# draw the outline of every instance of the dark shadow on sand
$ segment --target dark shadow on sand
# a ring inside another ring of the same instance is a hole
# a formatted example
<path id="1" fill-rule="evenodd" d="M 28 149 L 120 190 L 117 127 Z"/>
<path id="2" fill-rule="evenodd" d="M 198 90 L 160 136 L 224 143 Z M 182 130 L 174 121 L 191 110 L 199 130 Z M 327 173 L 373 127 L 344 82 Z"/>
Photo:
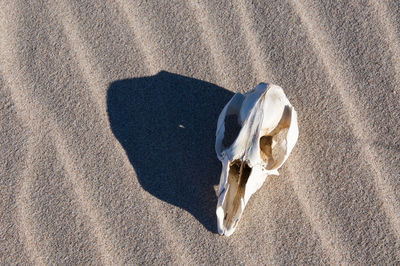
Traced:
<path id="1" fill-rule="evenodd" d="M 215 210 L 217 200 L 213 186 L 218 183 L 221 167 L 214 150 L 216 124 L 220 111 L 233 95 L 233 93 L 213 84 L 199 80 L 163 71 L 154 76 L 128 79 L 113 82 L 108 89 L 107 100 L 108 113 L 112 130 L 114 134 L 124 148 L 137 174 L 140 183 L 144 189 L 159 199 L 179 207 L 189 212 L 203 224 L 210 231 L 217 232 Z"/>

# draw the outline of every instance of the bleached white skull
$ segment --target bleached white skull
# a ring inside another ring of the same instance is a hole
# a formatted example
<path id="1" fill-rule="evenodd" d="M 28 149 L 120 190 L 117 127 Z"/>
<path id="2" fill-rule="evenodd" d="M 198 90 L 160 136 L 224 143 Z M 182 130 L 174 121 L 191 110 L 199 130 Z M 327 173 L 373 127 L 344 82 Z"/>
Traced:
<path id="1" fill-rule="evenodd" d="M 226 105 L 219 116 L 217 127 L 215 148 L 218 158 L 222 163 L 222 171 L 220 179 L 216 214 L 219 234 L 229 236 L 234 232 L 246 205 L 251 196 L 262 186 L 268 175 L 278 175 L 278 170 L 284 163 L 296 143 L 298 136 L 297 114 L 281 87 L 270 84 L 261 83 L 249 92 L 244 94 L 236 93 Z"/>

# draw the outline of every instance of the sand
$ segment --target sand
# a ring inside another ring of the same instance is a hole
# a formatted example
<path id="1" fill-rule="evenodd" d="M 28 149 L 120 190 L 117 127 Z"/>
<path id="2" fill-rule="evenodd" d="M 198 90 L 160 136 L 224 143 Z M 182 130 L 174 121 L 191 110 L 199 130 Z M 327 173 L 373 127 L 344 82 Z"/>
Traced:
<path id="1" fill-rule="evenodd" d="M 218 1 L 151 1 L 147 3 L 138 1 L 10 1 L 1 1 L 0 19 L 0 264 L 92 264 L 96 265 L 141 264 L 214 265 L 255 264 L 388 264 L 400 261 L 400 6 L 398 1 L 354 1 L 350 4 L 307 0 L 242 2 Z M 218 114 L 234 93 L 249 91 L 260 82 L 274 83 L 281 86 L 298 113 L 300 133 L 298 143 L 277 176 L 270 176 L 262 188 L 252 197 L 236 232 L 229 238 L 217 235 L 215 208 L 217 199 L 213 187 L 218 184 L 221 166 L 214 152 L 215 131 Z"/>

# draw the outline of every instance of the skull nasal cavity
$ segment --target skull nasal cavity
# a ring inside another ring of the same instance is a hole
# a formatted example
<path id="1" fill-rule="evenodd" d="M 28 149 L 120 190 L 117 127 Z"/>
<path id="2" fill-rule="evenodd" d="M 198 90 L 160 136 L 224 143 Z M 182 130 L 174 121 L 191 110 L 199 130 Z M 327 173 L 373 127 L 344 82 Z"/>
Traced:
<path id="1" fill-rule="evenodd" d="M 239 187 L 243 189 L 244 189 L 249 177 L 251 173 L 251 169 L 247 164 L 245 161 L 242 165 L 241 171 L 241 175 Z M 243 192 L 244 194 L 244 191 Z"/>
<path id="2" fill-rule="evenodd" d="M 225 118 L 225 128 L 224 137 L 222 142 L 224 147 L 227 148 L 231 146 L 239 134 L 241 129 L 241 127 L 238 122 L 238 116 L 236 115 L 230 115 Z"/>
<path id="3" fill-rule="evenodd" d="M 239 188 L 244 188 L 246 184 L 251 173 L 251 169 L 246 162 L 242 162 L 239 160 L 234 160 L 230 165 L 230 169 L 229 174 L 232 179 L 239 185 Z"/>

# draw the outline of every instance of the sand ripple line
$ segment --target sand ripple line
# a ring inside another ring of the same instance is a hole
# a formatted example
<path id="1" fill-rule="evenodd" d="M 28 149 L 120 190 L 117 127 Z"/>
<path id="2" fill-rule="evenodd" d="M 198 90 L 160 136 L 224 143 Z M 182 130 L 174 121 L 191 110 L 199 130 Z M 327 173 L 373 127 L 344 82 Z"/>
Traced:
<path id="1" fill-rule="evenodd" d="M 153 31 L 138 18 L 143 18 L 143 14 L 140 15 L 139 8 L 132 6 L 126 1 L 120 0 L 116 0 L 120 10 L 129 23 L 135 39 L 135 43 L 139 45 L 142 51 L 145 58 L 147 67 L 150 73 L 149 75 L 153 75 L 160 71 L 160 65 L 163 66 L 165 61 L 163 59 L 157 52 L 156 47 L 152 45 L 152 41 L 148 37 L 148 32 Z"/>
<path id="2" fill-rule="evenodd" d="M 253 68 L 253 72 L 257 74 L 257 78 L 260 82 L 265 80 L 268 72 L 268 78 L 273 79 L 271 73 L 266 65 L 263 61 L 264 57 L 260 48 L 258 47 L 262 47 L 257 40 L 257 35 L 252 29 L 252 22 L 249 15 L 244 1 L 240 0 L 238 6 L 238 10 L 240 22 L 243 31 L 246 39 L 247 44 L 249 48 L 253 64 L 252 63 Z"/>
<path id="3" fill-rule="evenodd" d="M 395 77 L 398 84 L 400 84 L 400 52 L 399 35 L 396 31 L 395 23 L 393 23 L 392 15 L 385 1 L 370 1 L 370 3 L 373 7 L 375 12 L 374 13 L 378 22 L 378 24 L 385 34 L 387 39 L 387 42 L 392 55 L 392 61 L 393 67 L 395 71 Z M 400 93 L 400 89 L 396 86 L 395 91 L 397 88 L 397 93 Z"/>
<path id="4" fill-rule="evenodd" d="M 4 72 L 11 88 L 16 88 L 11 90 L 12 96 L 16 106 L 20 109 L 21 116 L 27 120 L 26 123 L 32 127 L 32 131 L 40 134 L 42 124 L 49 124 L 48 121 L 40 121 L 43 120 L 40 114 L 49 113 L 40 105 L 38 101 L 34 101 L 35 97 L 28 92 L 28 84 L 33 84 L 33 81 L 29 81 L 28 73 L 17 75 L 28 70 L 23 71 L 24 68 L 22 63 L 14 56 L 19 53 L 13 50 L 18 46 L 12 32 L 7 32 L 7 29 L 2 29 L 3 36 L 11 36 L 2 42 L 2 58 L 5 58 L 8 63 L 5 69 L 20 69 L 22 71 L 17 74 Z M 100 222 L 99 216 L 94 207 L 95 205 L 88 195 L 88 193 L 83 189 L 86 185 L 75 169 L 66 148 L 65 140 L 54 119 L 49 123 L 54 125 L 55 130 L 49 130 L 49 138 L 55 142 L 57 151 L 65 164 L 69 181 L 73 184 L 73 188 L 83 213 L 87 210 L 91 226 L 100 242 L 100 248 L 104 249 L 102 252 L 103 256 L 110 259 L 105 260 L 106 264 L 111 264 L 116 256 L 111 256 L 104 247 L 108 246 L 105 239 L 106 234 Z M 22 216 L 26 215 L 26 204 L 22 204 L 27 196 L 23 196 L 28 193 L 28 189 L 29 183 L 25 182 L 21 189 L 23 195 L 20 202 L 22 207 L 20 211 Z M 27 233 L 29 244 L 34 241 L 32 233 Z M 30 225 L 23 221 L 23 228 Z M 36 249 L 33 254 L 39 254 Z M 27 232 L 34 230 L 27 229 Z M 9 54 L 4 52 L 9 50 Z M 1 24 L 6 25 L 6 23 Z"/>
<path id="5" fill-rule="evenodd" d="M 138 13 L 139 9 L 130 5 L 124 1 L 117 1 L 119 9 L 126 18 L 129 23 L 135 37 L 135 43 L 139 45 L 147 62 L 147 67 L 149 72 L 148 75 L 156 74 L 160 70 L 164 61 L 163 57 L 157 54 L 155 47 L 152 46 L 150 40 L 147 36 L 146 32 L 151 32 L 151 29 L 149 29 L 136 18 L 143 17 L 143 15 Z M 171 221 L 167 218 L 158 220 L 160 231 L 165 237 L 167 243 L 166 248 L 174 258 L 175 262 L 182 265 L 188 262 L 190 257 L 182 244 L 183 242 L 182 238 L 177 234 L 170 234 L 175 230 L 172 230 L 170 225 Z M 167 213 L 162 206 L 162 204 L 152 199 L 147 198 L 149 194 L 143 193 L 141 189 L 140 193 L 143 198 L 143 203 L 149 206 L 147 209 L 153 217 L 157 217 L 160 211 L 161 212 Z M 127 172 L 135 172 L 131 164 L 128 163 L 123 165 L 129 165 Z M 75 37 L 79 37 L 79 31 L 75 29 L 75 33 L 72 33 Z M 123 161 L 130 162 L 125 153 L 121 157 L 126 159 Z M 83 42 L 79 41 L 78 47 L 81 47 Z M 122 152 L 124 148 L 119 148 L 118 150 Z M 70 31 L 66 31 L 66 34 L 71 34 Z M 86 51 L 90 51 L 87 47 Z"/>
<path id="6" fill-rule="evenodd" d="M 108 238 L 108 234 L 106 234 L 105 226 L 102 224 L 99 212 L 96 208 L 93 200 L 90 196 L 88 191 L 95 191 L 92 189 L 84 189 L 89 187 L 78 172 L 69 154 L 69 152 L 66 148 L 65 138 L 62 134 L 55 122 L 52 122 L 54 130 L 48 132 L 48 139 L 53 140 L 59 157 L 64 165 L 66 172 L 66 176 L 73 187 L 74 193 L 82 213 L 87 214 L 89 222 L 90 222 L 89 229 L 96 238 L 95 240 L 99 249 L 103 261 L 107 266 L 117 262 L 117 257 L 110 252 L 110 243 L 113 243 Z M 38 110 L 31 106 L 30 108 L 31 112 L 36 114 L 49 113 L 41 108 Z M 21 106 L 27 106 L 27 100 L 22 101 L 24 102 L 17 103 Z M 26 100 L 28 97 L 32 99 L 32 95 L 26 96 L 23 96 Z"/>
<path id="7" fill-rule="evenodd" d="M 16 197 L 16 201 L 17 219 L 19 223 L 19 228 L 20 238 L 24 240 L 26 249 L 31 258 L 32 262 L 36 265 L 45 265 L 44 261 L 46 257 L 45 254 L 49 252 L 46 249 L 39 245 L 38 241 L 35 240 L 40 238 L 35 232 L 38 232 L 37 227 L 34 222 L 32 218 L 34 212 L 30 209 L 30 203 L 32 200 L 30 197 L 30 189 L 32 178 L 33 173 L 32 172 L 33 165 L 31 161 L 33 154 L 33 144 L 32 140 L 29 140 L 28 149 L 26 156 L 25 168 L 21 175 L 20 182 L 20 190 Z"/>
<path id="8" fill-rule="evenodd" d="M 61 23 L 66 37 L 69 44 L 75 55 L 76 61 L 87 82 L 92 89 L 87 91 L 94 96 L 93 97 L 96 101 L 101 111 L 106 112 L 106 104 L 100 101 L 101 99 L 105 99 L 105 95 L 100 94 L 102 88 L 106 87 L 106 82 L 102 73 L 98 69 L 94 69 L 91 62 L 95 62 L 95 59 L 92 54 L 87 48 L 80 36 L 78 28 L 76 24 L 76 20 L 71 16 L 72 12 L 69 7 L 64 5 L 64 2 L 60 3 L 59 1 L 55 2 L 50 0 L 51 9 L 55 11 L 54 12 L 58 19 Z M 63 12 L 58 12 L 57 5 L 64 8 Z"/>
<path id="9" fill-rule="evenodd" d="M 329 231 L 326 230 L 326 226 L 322 226 L 318 221 L 318 217 L 314 213 L 317 208 L 313 206 L 313 200 L 308 199 L 305 187 L 297 180 L 293 179 L 292 184 L 300 205 L 303 213 L 308 217 L 312 230 L 316 232 L 322 243 L 322 246 L 331 261 L 338 264 L 337 258 L 341 258 L 342 256 L 334 253 L 341 249 L 343 245 L 331 231 L 335 231 L 330 229 Z M 240 21 L 241 19 L 242 30 L 244 31 L 253 61 L 253 72 L 260 80 L 264 80 L 266 76 L 273 77 L 273 75 L 261 58 L 263 58 L 257 42 L 257 34 L 251 29 L 252 23 L 249 17 L 247 9 L 244 2 L 240 1 L 238 10 Z M 291 177 L 295 176 L 293 171 L 288 170 Z"/>
<path id="10" fill-rule="evenodd" d="M 73 186 L 73 189 L 78 200 L 82 213 L 86 213 L 90 222 L 90 227 L 89 229 L 94 236 L 104 264 L 106 265 L 117 264 L 122 264 L 117 255 L 113 243 L 116 242 L 110 239 L 114 238 L 109 233 L 102 221 L 105 220 L 103 215 L 101 215 L 101 211 L 97 209 L 93 199 L 92 198 L 89 191 L 94 191 L 96 190 L 90 187 L 76 168 L 74 163 L 69 154 L 70 152 L 66 149 L 65 137 L 61 135 L 59 130 L 55 130 L 57 132 L 50 137 L 55 140 L 57 151 L 63 159 L 64 164 L 67 174 L 66 174 L 70 182 Z"/>
<path id="11" fill-rule="evenodd" d="M 46 257 L 45 254 L 49 252 L 43 247 L 39 245 L 38 241 L 35 241 L 40 237 L 34 232 L 38 232 L 37 227 L 33 219 L 32 218 L 34 211 L 31 210 L 30 203 L 32 201 L 30 197 L 30 189 L 33 173 L 33 166 L 32 157 L 34 153 L 34 143 L 31 136 L 27 142 L 27 152 L 25 156 L 26 160 L 24 165 L 24 169 L 21 174 L 19 185 L 20 189 L 16 196 L 16 219 L 18 224 L 20 239 L 23 240 L 24 246 L 32 262 L 36 265 L 45 265 L 44 261 Z M 23 115 L 24 111 L 20 110 L 17 98 L 20 98 L 16 94 L 11 96 L 15 104 L 17 111 L 17 113 L 25 125 L 29 125 L 27 118 Z"/>
<path id="12" fill-rule="evenodd" d="M 26 157 L 25 168 L 22 172 L 20 180 L 20 190 L 16 197 L 16 220 L 18 221 L 20 238 L 24 242 L 24 246 L 32 262 L 37 265 L 45 265 L 44 261 L 47 251 L 36 241 L 39 237 L 34 233 L 37 232 L 36 227 L 32 218 L 33 211 L 31 210 L 29 202 L 31 202 L 29 188 L 31 183 L 32 169 L 33 142 L 31 137 L 27 142 L 28 145 Z M 0 70 L 7 87 L 12 88 L 19 88 L 17 89 L 10 89 L 11 97 L 15 104 L 15 107 L 18 115 L 24 124 L 29 125 L 28 121 L 30 120 L 29 113 L 26 113 L 24 106 L 19 104 L 20 95 L 19 94 L 20 90 L 24 86 L 20 83 L 20 79 L 15 77 L 19 74 L 19 72 L 15 73 L 11 70 L 19 69 L 17 64 L 12 60 L 7 60 L 12 54 L 12 48 L 17 47 L 17 43 L 9 39 L 11 38 L 3 38 L 0 44 Z M 14 11 L 19 10 L 15 5 L 14 0 L 10 4 L 4 5 L 0 12 L 0 32 L 2 36 L 10 36 L 14 26 L 9 24 L 8 21 L 13 21 L 13 17 L 18 16 Z"/>
<path id="13" fill-rule="evenodd" d="M 350 263 L 344 259 L 352 250 L 342 241 L 340 239 L 336 232 L 335 227 L 331 225 L 330 226 L 324 225 L 319 221 L 329 221 L 330 219 L 328 216 L 323 214 L 323 211 L 317 211 L 325 209 L 317 205 L 317 201 L 321 204 L 321 201 L 317 200 L 318 197 L 313 195 L 314 191 L 307 189 L 303 179 L 302 181 L 299 177 L 296 177 L 296 173 L 289 163 L 287 170 L 295 193 L 297 197 L 303 213 L 308 217 L 311 224 L 311 228 L 315 231 L 321 241 L 322 248 L 323 248 L 330 261 L 334 265 L 347 265 Z M 313 174 L 304 169 L 303 170 L 308 172 L 306 176 L 311 176 Z"/>
<path id="14" fill-rule="evenodd" d="M 310 40 L 312 43 L 317 54 L 321 59 L 324 65 L 325 70 L 331 83 L 334 85 L 346 111 L 354 136 L 358 139 L 358 145 L 370 169 L 371 174 L 373 175 L 375 188 L 381 201 L 385 213 L 388 218 L 397 237 L 400 239 L 400 208 L 399 204 L 396 200 L 395 194 L 389 182 L 385 180 L 383 166 L 377 163 L 378 154 L 370 143 L 365 132 L 374 132 L 368 127 L 369 123 L 367 118 L 361 116 L 357 110 L 360 110 L 355 105 L 350 94 L 346 92 L 346 88 L 351 88 L 356 86 L 349 81 L 343 79 L 347 76 L 343 74 L 344 64 L 339 58 L 332 56 L 334 50 L 330 43 L 330 37 L 323 31 L 319 29 L 320 22 L 317 21 L 318 16 L 312 12 L 311 8 L 308 8 L 298 1 L 292 1 L 291 4 L 305 26 Z M 351 116 L 358 114 L 358 117 Z"/>
<path id="15" fill-rule="evenodd" d="M 235 84 L 238 82 L 232 78 L 229 78 L 232 76 L 221 72 L 226 70 L 230 73 L 235 73 L 232 69 L 232 64 L 228 62 L 227 58 L 224 54 L 223 50 L 218 43 L 222 41 L 217 38 L 215 24 L 211 23 L 208 15 L 206 10 L 201 1 L 187 1 L 187 3 L 192 10 L 193 10 L 193 14 L 201 31 L 201 35 L 202 41 L 210 48 L 211 55 L 215 68 L 214 70 L 218 76 L 217 78 L 224 88 L 229 88 L 233 86 L 230 84 Z"/>
<path id="16" fill-rule="evenodd" d="M 64 147 L 66 146 L 65 142 L 62 135 L 56 126 L 53 126 L 55 132 L 51 131 L 48 132 L 48 138 L 54 141 L 58 155 L 58 157 L 63 159 L 67 177 L 72 184 L 74 191 L 82 212 L 83 213 L 87 212 L 92 229 L 99 245 L 101 253 L 104 258 L 104 262 L 108 265 L 115 261 L 115 256 L 111 256 L 105 247 L 107 247 L 106 241 L 104 240 L 106 235 L 102 225 L 101 224 L 98 213 L 95 209 L 95 205 L 84 188 L 87 186 L 77 172 L 67 151 Z M 22 90 L 18 90 L 18 94 L 17 96 L 13 89 L 12 98 L 21 111 L 25 105 L 29 107 L 27 112 L 31 114 L 36 114 L 49 113 L 43 110 L 43 107 L 40 107 L 34 104 L 29 103 L 29 99 L 33 99 L 34 97 L 28 93 L 23 93 Z M 25 181 L 23 185 L 22 184 L 20 205 L 22 206 L 21 210 L 21 216 L 25 217 L 28 209 L 24 203 L 29 199 L 28 192 L 29 182 Z M 28 222 L 22 221 L 23 228 L 27 228 L 28 243 L 33 243 L 33 237 L 30 231 Z M 40 135 L 40 124 L 31 129 L 37 134 Z M 33 120 L 40 122 L 40 118 L 33 118 L 26 121 L 26 124 L 31 124 Z M 28 113 L 24 116 L 29 117 Z M 17 87 L 21 88 L 21 86 L 12 86 Z M 33 254 L 37 254 L 36 250 Z M 56 123 L 50 123 L 54 125 Z M 23 111 L 19 113 L 24 113 Z"/>
<path id="17" fill-rule="evenodd" d="M 79 68 L 82 73 L 82 76 L 88 84 L 90 89 L 87 90 L 88 93 L 93 95 L 100 109 L 106 113 L 106 108 L 103 108 L 103 103 L 100 99 L 105 99 L 106 95 L 101 95 L 98 91 L 108 83 L 104 77 L 102 69 L 93 67 L 93 63 L 89 62 L 95 62 L 95 58 L 91 49 L 87 45 L 81 35 L 77 20 L 74 16 L 70 6 L 62 2 L 58 2 L 58 7 L 62 7 L 62 12 L 55 12 L 58 20 L 61 24 L 66 38 L 74 56 L 74 60 L 76 61 Z M 124 161 L 125 173 L 132 173 L 130 175 L 134 175 L 134 170 L 128 159 L 122 161 Z M 104 125 L 104 129 L 109 129 L 108 121 L 104 121 Z M 51 2 L 51 7 L 54 11 L 57 7 Z M 123 151 L 123 147 L 117 147 L 113 150 L 119 150 Z M 98 120 L 103 122 L 100 115 Z M 97 237 L 101 240 L 101 234 Z M 118 250 L 122 253 L 122 248 Z M 130 256 L 125 254 L 125 258 Z M 112 143 L 120 143 L 118 142 L 109 142 Z M 122 158 L 126 157 L 125 153 Z M 118 242 L 115 239 L 114 243 Z M 113 254 L 117 253 L 114 250 Z M 121 262 L 117 264 L 123 264 Z"/>

